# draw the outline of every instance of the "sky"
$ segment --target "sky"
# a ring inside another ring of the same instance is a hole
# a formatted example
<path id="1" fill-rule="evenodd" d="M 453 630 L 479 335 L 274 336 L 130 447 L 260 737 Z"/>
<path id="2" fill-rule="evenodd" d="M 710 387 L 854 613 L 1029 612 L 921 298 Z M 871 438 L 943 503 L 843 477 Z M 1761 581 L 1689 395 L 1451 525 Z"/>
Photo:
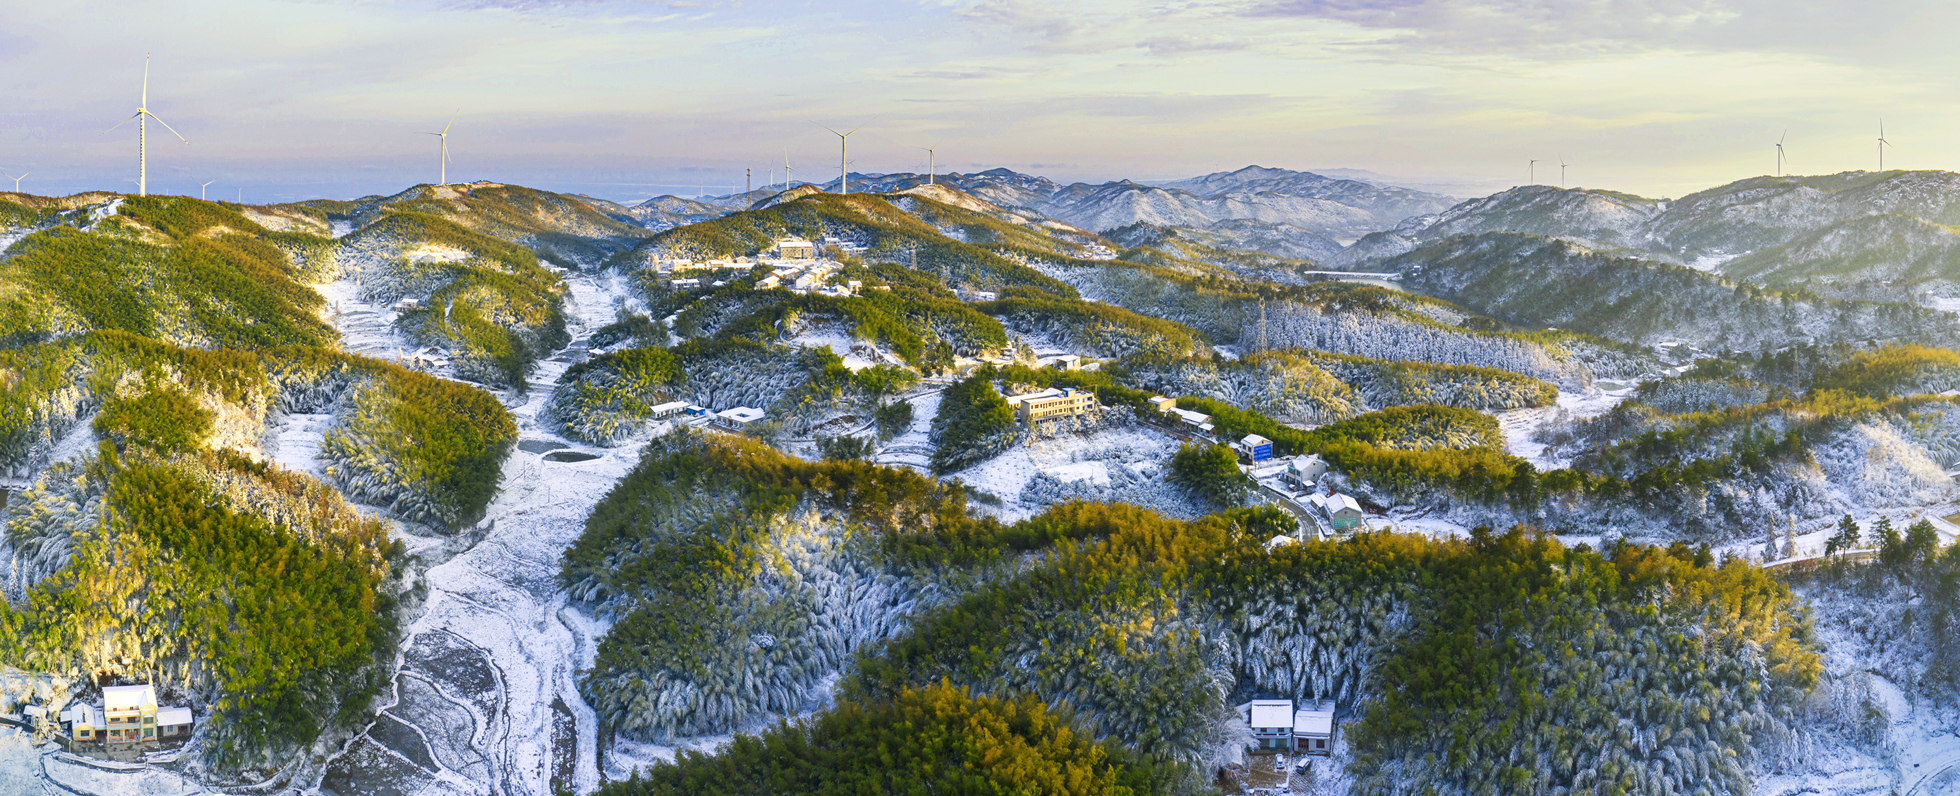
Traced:
<path id="1" fill-rule="evenodd" d="M 0 0 L 0 166 L 32 194 L 135 189 L 135 123 L 104 133 L 138 107 L 146 52 L 150 56 L 149 109 L 191 142 L 150 124 L 150 192 L 196 195 L 261 202 L 388 193 L 439 177 L 438 131 L 452 118 L 450 181 L 492 180 L 629 201 L 656 195 L 727 194 L 753 168 L 755 185 L 781 179 L 785 156 L 799 179 L 835 178 L 839 140 L 819 124 L 849 131 L 852 172 L 925 171 L 932 146 L 941 172 L 1003 167 L 1067 181 L 1169 180 L 1253 164 L 1298 169 L 1360 169 L 1403 184 L 1469 197 L 1528 182 L 1556 184 L 1563 159 L 1566 184 L 1669 197 L 1776 170 L 1774 143 L 1783 137 L 1792 174 L 1876 168 L 1880 121 L 1890 142 L 1887 168 L 1960 168 L 1960 49 L 1950 46 L 1960 4 L 1857 0 L 1520 0 L 1179 0 L 1172 2 L 1038 2 L 1023 0 L 644 2 L 637 0 L 368 0 L 60 3 Z"/>

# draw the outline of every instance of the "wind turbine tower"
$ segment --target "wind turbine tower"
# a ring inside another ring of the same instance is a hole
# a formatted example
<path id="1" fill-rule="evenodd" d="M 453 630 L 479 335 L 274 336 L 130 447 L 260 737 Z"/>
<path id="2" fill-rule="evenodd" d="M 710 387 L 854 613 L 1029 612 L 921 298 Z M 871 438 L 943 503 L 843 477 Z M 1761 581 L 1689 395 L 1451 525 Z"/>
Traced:
<path id="1" fill-rule="evenodd" d="M 1560 159 L 1560 187 L 1563 189 L 1566 183 L 1566 170 L 1568 166 L 1563 160 L 1561 154 Z"/>
<path id="2" fill-rule="evenodd" d="M 1879 171 L 1884 172 L 1883 157 L 1885 148 L 1892 145 L 1885 137 L 1882 120 L 1881 118 L 1879 125 L 1879 136 L 1877 140 L 1877 147 L 1879 162 Z"/>
<path id="3" fill-rule="evenodd" d="M 1536 159 L 1529 160 L 1528 173 L 1528 184 L 1532 184 L 1535 185 L 1535 167 Z"/>
<path id="4" fill-rule="evenodd" d="M 147 77 L 150 57 L 146 54 L 142 91 L 138 107 L 133 115 L 109 130 L 105 130 L 103 134 L 116 129 L 131 120 L 136 120 L 139 124 L 139 177 L 137 181 L 140 196 L 147 196 L 147 147 L 146 143 L 147 131 L 147 120 L 154 119 L 187 144 L 188 140 L 147 109 Z"/>
<path id="5" fill-rule="evenodd" d="M 440 143 L 440 154 L 439 185 L 447 186 L 446 173 L 446 166 L 450 159 L 447 148 L 447 135 L 460 108 L 456 111 L 452 113 L 452 118 L 445 126 L 441 132 L 425 132 L 421 134 L 438 136 Z"/>
<path id="6" fill-rule="evenodd" d="M 215 181 L 209 181 L 200 183 L 200 200 L 208 200 L 206 194 L 209 185 L 215 183 Z"/>
<path id="7" fill-rule="evenodd" d="M 792 187 L 791 174 L 794 172 L 790 165 L 789 157 L 785 149 L 785 175 L 784 190 L 787 191 Z"/>
<path id="8" fill-rule="evenodd" d="M 1784 140 L 1787 139 L 1787 128 L 1783 135 L 1775 145 L 1777 164 L 1777 175 L 1780 179 L 1783 173 L 1784 165 L 1786 161 L 1784 146 Z"/>
<path id="9" fill-rule="evenodd" d="M 929 158 L 929 185 L 936 185 L 936 158 L 935 147 L 914 147 L 928 152 Z"/>
<path id="10" fill-rule="evenodd" d="M 862 129 L 869 121 L 850 131 L 841 133 L 824 125 L 818 125 L 840 137 L 840 194 L 848 194 L 848 175 L 847 142 L 849 136 Z"/>

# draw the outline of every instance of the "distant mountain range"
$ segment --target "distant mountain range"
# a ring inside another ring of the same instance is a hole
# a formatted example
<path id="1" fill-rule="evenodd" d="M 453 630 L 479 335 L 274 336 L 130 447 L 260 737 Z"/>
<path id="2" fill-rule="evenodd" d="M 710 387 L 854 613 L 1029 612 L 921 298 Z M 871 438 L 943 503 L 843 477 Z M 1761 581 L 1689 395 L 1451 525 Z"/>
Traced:
<path id="1" fill-rule="evenodd" d="M 1377 262 L 1464 234 L 1511 232 L 1565 239 L 1594 249 L 1683 265 L 1780 288 L 1805 288 L 1830 296 L 1925 301 L 1960 293 L 1960 174 L 1941 171 L 1855 172 L 1819 176 L 1757 177 L 1702 191 L 1670 202 L 1609 191 L 1526 186 L 1462 203 L 1434 216 L 1413 218 L 1396 228 L 1372 233 L 1325 262 L 1335 267 L 1365 269 Z"/>
<path id="2" fill-rule="evenodd" d="M 1076 183 L 1065 186 L 1043 177 L 997 168 L 979 172 L 930 175 L 908 173 L 848 175 L 853 192 L 900 193 L 936 182 L 1002 209 L 1030 217 L 1051 219 L 1089 231 L 1108 231 L 1139 224 L 1205 233 L 1196 236 L 1216 243 L 1294 259 L 1332 257 L 1344 243 L 1376 231 L 1393 228 L 1410 217 L 1439 213 L 1457 204 L 1454 198 L 1405 188 L 1275 168 L 1252 166 L 1158 185 L 1122 180 L 1100 184 Z M 754 206 L 766 206 L 781 190 L 774 188 L 722 197 L 657 197 L 623 211 L 644 225 L 657 230 L 702 221 Z M 821 184 L 796 183 L 832 193 L 838 189 L 837 179 Z"/>

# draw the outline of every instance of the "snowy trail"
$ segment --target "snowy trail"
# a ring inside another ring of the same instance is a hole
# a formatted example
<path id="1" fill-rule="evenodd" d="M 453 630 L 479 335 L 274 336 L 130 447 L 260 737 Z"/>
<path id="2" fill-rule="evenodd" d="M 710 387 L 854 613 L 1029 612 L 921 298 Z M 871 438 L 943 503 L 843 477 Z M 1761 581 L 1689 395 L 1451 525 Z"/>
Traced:
<path id="1" fill-rule="evenodd" d="M 526 395 L 502 395 L 520 429 L 520 446 L 505 463 L 500 491 L 476 529 L 456 539 L 407 539 L 432 566 L 422 576 L 430 590 L 419 612 L 405 627 L 394 682 L 394 700 L 377 721 L 328 762 L 321 786 L 342 795 L 387 790 L 439 794 L 546 795 L 561 787 L 583 792 L 598 786 L 596 717 L 578 695 L 576 675 L 596 652 L 596 634 L 577 622 L 556 582 L 559 554 L 581 534 L 587 513 L 633 465 L 638 445 L 592 450 L 555 435 L 540 414 L 559 376 L 584 354 L 590 333 L 611 321 L 623 287 L 612 279 L 566 274 L 570 295 L 566 307 L 573 343 L 536 367 Z M 350 282 L 320 288 L 340 308 L 327 319 L 341 329 L 346 349 L 387 358 L 401 343 L 390 327 L 394 314 L 355 299 Z M 296 458 L 318 443 L 297 427 L 280 435 L 281 459 Z M 575 463 L 545 462 L 538 451 L 558 448 L 583 449 L 597 458 Z"/>

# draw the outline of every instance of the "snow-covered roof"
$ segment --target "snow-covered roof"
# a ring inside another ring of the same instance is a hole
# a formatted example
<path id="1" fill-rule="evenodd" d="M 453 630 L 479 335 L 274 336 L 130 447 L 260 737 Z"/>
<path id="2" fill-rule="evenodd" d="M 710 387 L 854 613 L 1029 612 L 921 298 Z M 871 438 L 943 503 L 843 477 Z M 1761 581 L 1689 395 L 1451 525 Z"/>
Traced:
<path id="1" fill-rule="evenodd" d="M 45 706 L 35 705 L 30 705 L 23 708 L 22 712 L 25 717 L 32 718 L 42 718 L 46 716 L 47 712 Z"/>
<path id="2" fill-rule="evenodd" d="M 1338 493 L 1327 497 L 1324 506 L 1329 513 L 1337 513 L 1347 509 L 1359 513 L 1364 511 L 1354 498 L 1348 495 Z"/>
<path id="3" fill-rule="evenodd" d="M 1004 398 L 1009 406 L 1016 406 L 1025 401 L 1043 398 L 1060 396 L 1064 394 L 1064 390 L 1056 388 L 1048 388 L 1040 391 L 1012 396 L 1008 396 Z"/>
<path id="4" fill-rule="evenodd" d="M 1210 415 L 1203 413 L 1185 409 L 1177 408 L 1173 406 L 1167 410 L 1176 414 L 1186 422 L 1195 425 L 1202 425 L 1209 424 L 1211 420 Z"/>
<path id="5" fill-rule="evenodd" d="M 1311 706 L 1295 711 L 1293 727 L 1296 734 L 1302 735 L 1331 736 L 1334 722 L 1334 712 L 1330 703 L 1304 703 Z"/>
<path id="6" fill-rule="evenodd" d="M 71 724 L 85 724 L 92 727 L 101 727 L 106 725 L 102 711 L 99 707 L 84 703 L 76 703 L 62 713 L 62 720 Z"/>
<path id="7" fill-rule="evenodd" d="M 738 423 L 746 423 L 761 419 L 766 414 L 764 409 L 745 407 L 732 408 L 717 413 L 715 416 Z"/>
<path id="8" fill-rule="evenodd" d="M 157 700 L 154 687 L 148 684 L 124 686 L 112 686 L 103 688 L 105 710 L 129 710 L 138 709 L 145 705 L 155 705 Z"/>
<path id="9" fill-rule="evenodd" d="M 173 707 L 160 709 L 157 715 L 157 725 L 162 726 L 187 725 L 193 723 L 192 711 L 186 707 Z"/>
<path id="10" fill-rule="evenodd" d="M 1249 448 L 1271 444 L 1271 440 L 1256 434 L 1249 434 L 1242 438 L 1241 443 L 1244 447 Z"/>
<path id="11" fill-rule="evenodd" d="M 1254 728 L 1291 728 L 1293 724 L 1293 704 L 1291 700 L 1255 700 L 1245 705 L 1243 713 L 1247 718 L 1249 725 Z"/>

